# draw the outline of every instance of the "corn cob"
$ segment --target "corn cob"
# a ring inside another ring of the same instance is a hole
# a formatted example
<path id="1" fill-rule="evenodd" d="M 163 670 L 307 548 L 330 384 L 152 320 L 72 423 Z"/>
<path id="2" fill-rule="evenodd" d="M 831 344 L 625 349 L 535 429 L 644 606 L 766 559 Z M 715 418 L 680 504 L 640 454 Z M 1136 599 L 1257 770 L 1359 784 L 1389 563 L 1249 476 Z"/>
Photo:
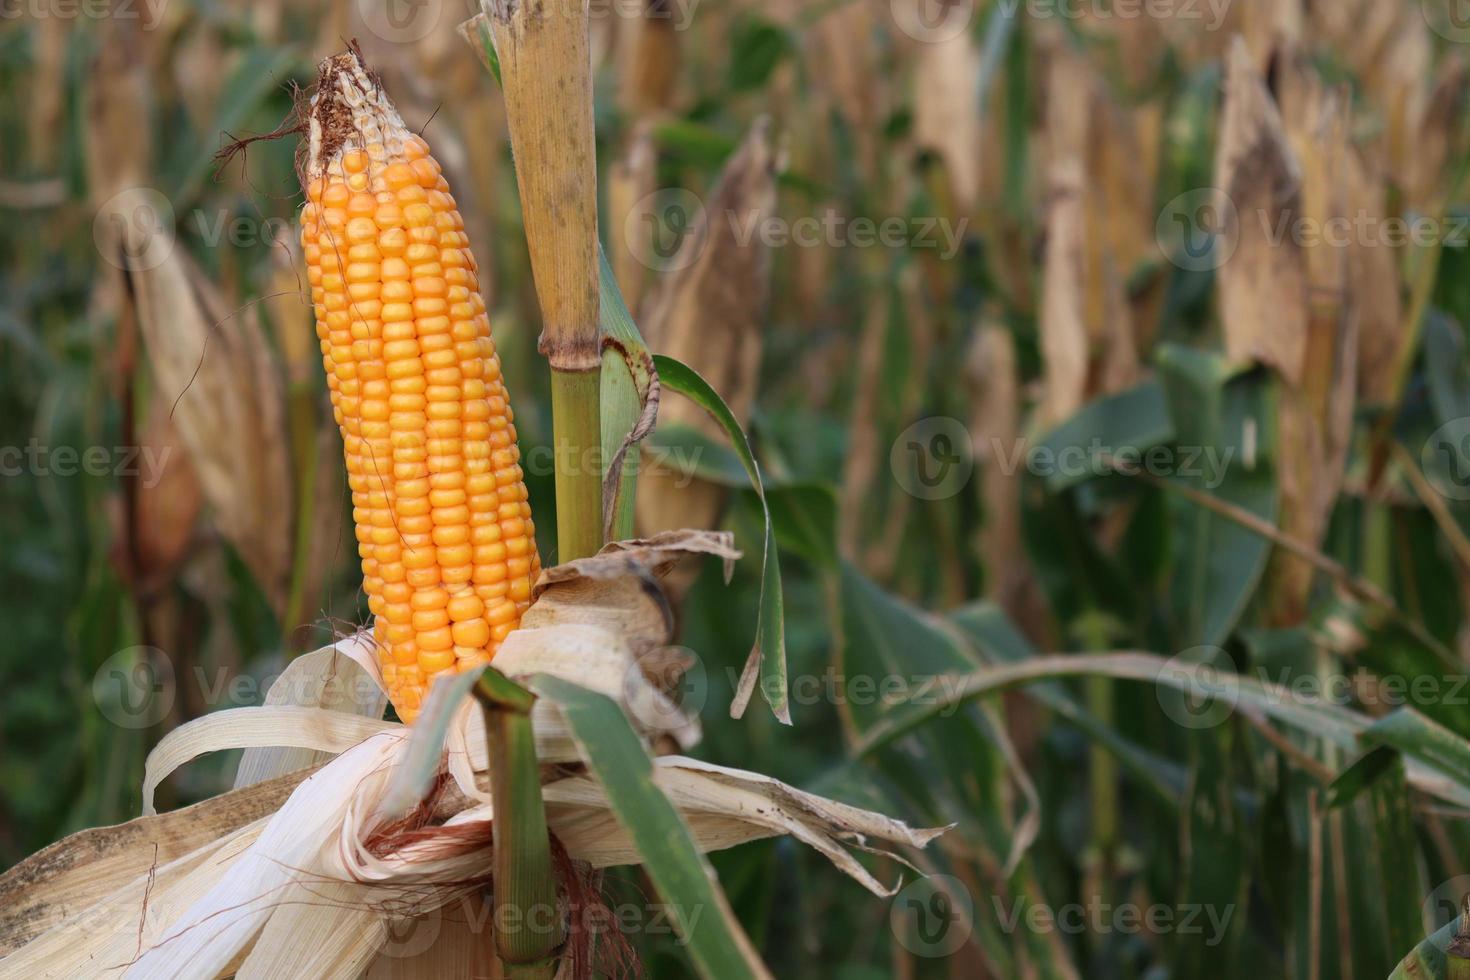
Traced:
<path id="1" fill-rule="evenodd" d="M 410 132 L 355 50 L 324 60 L 309 110 L 301 170 L 307 199 L 301 217 L 302 239 L 333 410 L 343 438 L 363 575 L 385 687 L 400 717 L 412 722 L 435 675 L 484 665 L 524 613 L 539 564 L 512 416 L 462 220 L 443 174 L 422 137 Z"/>

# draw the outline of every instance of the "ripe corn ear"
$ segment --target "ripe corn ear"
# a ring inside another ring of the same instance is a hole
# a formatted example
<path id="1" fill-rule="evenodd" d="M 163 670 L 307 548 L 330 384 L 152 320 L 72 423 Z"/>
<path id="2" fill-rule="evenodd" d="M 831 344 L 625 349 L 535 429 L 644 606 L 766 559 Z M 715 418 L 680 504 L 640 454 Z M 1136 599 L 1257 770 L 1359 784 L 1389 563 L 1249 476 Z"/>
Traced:
<path id="1" fill-rule="evenodd" d="M 307 201 L 301 215 L 301 235 L 333 410 L 342 433 L 364 581 L 385 685 L 400 718 L 412 722 L 435 675 L 486 664 L 528 606 L 539 561 L 509 403 L 463 222 L 440 169 L 423 138 L 409 131 L 355 51 L 324 60 L 308 112 L 301 170 Z"/>

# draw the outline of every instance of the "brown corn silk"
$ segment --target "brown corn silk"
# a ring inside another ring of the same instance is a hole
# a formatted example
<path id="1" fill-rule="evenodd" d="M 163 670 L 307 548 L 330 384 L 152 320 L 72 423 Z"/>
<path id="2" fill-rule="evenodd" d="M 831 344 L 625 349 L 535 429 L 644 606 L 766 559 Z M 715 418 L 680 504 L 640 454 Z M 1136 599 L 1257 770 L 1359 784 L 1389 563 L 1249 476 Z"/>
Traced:
<path id="1" fill-rule="evenodd" d="M 539 563 L 512 415 L 463 223 L 440 167 L 422 138 L 409 131 L 356 50 L 325 59 L 307 110 L 300 170 L 307 200 L 301 216 L 301 235 L 333 410 L 343 436 L 359 553 L 385 687 L 400 717 L 411 723 L 436 675 L 485 665 L 528 606 Z"/>

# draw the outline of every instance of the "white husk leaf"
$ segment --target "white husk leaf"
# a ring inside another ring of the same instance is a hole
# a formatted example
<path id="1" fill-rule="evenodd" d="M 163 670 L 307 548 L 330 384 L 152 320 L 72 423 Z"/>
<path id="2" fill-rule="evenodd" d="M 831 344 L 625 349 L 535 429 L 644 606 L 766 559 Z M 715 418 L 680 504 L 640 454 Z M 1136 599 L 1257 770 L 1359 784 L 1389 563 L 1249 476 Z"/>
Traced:
<path id="1" fill-rule="evenodd" d="M 344 638 L 333 645 L 293 659 L 272 685 L 265 698 L 265 705 L 309 707 L 356 714 L 369 719 L 381 719 L 387 700 L 378 677 L 371 637 L 365 633 Z M 273 747 L 246 749 L 237 769 L 235 788 L 241 788 L 287 773 L 325 763 L 331 756 L 327 753 L 299 748 Z"/>
<path id="2" fill-rule="evenodd" d="M 297 786 L 277 811 L 158 867 L 142 861 L 118 867 L 149 868 L 95 903 L 37 935 L 0 963 L 0 976 L 140 978 L 318 976 L 435 977 L 491 945 L 488 919 L 461 921 L 441 911 L 479 895 L 491 866 L 490 801 L 483 715 L 468 696 L 469 682 L 453 678 L 436 686 L 413 729 L 345 711 L 288 704 L 220 711 L 182 726 L 159 743 L 147 762 L 144 793 L 147 808 L 161 779 L 206 751 L 281 748 L 336 755 Z M 644 735 L 672 734 L 685 745 L 697 737 L 696 725 L 645 677 L 638 658 L 668 641 L 668 610 L 646 588 L 680 548 L 676 537 L 648 543 L 625 543 L 605 556 L 552 570 L 542 580 L 529 625 L 509 635 L 494 666 L 510 677 L 552 674 L 617 700 Z M 655 779 L 682 813 L 701 852 L 788 833 L 818 850 L 877 895 L 891 895 L 850 853 L 876 843 L 920 849 L 942 830 L 915 830 L 888 818 L 795 789 L 768 777 L 678 756 L 656 759 Z M 532 712 L 539 758 L 568 767 L 543 787 L 549 828 L 572 858 L 595 868 L 639 862 L 639 854 L 613 814 L 601 784 L 581 772 L 578 752 L 557 706 L 541 701 Z M 344 653 L 361 663 L 368 678 L 378 681 L 369 646 L 351 640 L 311 655 L 290 682 L 321 678 Z M 388 844 L 397 819 L 423 806 L 431 833 Z M 116 848 L 155 848 L 147 823 L 178 820 L 171 814 L 134 821 L 141 832 L 119 836 Z M 310 756 L 262 753 L 252 758 L 257 775 Z M 690 536 L 686 550 L 729 552 L 727 536 Z M 637 579 L 639 589 L 620 588 L 619 577 Z M 266 785 L 235 793 L 260 796 Z"/>

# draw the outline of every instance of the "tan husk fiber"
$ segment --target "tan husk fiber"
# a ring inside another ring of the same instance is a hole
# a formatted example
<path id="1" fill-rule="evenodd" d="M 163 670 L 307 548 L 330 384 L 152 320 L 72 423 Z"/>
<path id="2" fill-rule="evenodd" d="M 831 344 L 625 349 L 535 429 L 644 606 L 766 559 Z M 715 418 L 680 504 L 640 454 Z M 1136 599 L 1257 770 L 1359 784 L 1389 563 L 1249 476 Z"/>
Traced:
<path id="1" fill-rule="evenodd" d="M 276 684 L 267 707 L 218 712 L 183 727 L 162 741 L 149 761 L 148 787 L 204 751 L 283 744 L 337 754 L 287 794 L 290 776 L 278 777 L 264 756 L 254 757 L 252 777 L 266 781 L 188 810 L 136 820 L 118 831 L 78 834 L 0 878 L 0 896 L 24 881 L 36 930 L 11 937 L 13 953 L 0 962 L 0 977 L 163 977 L 308 975 L 356 976 L 371 968 L 399 926 L 440 922 L 439 910 L 469 899 L 488 883 L 493 802 L 486 787 L 483 716 L 469 699 L 431 698 L 413 729 L 357 714 L 355 697 L 323 699 L 320 680 L 301 681 L 346 656 L 377 680 L 370 645 L 351 638 L 315 655 L 312 665 Z M 610 544 L 601 555 L 545 571 L 525 626 L 509 635 L 494 664 L 511 677 L 553 674 L 613 697 L 645 736 L 670 735 L 685 745 L 698 734 L 694 723 L 643 675 L 639 658 L 657 654 L 670 638 L 668 610 L 656 583 L 680 555 L 699 552 L 735 558 L 729 534 L 672 532 L 653 540 Z M 815 848 L 876 895 L 892 894 L 851 853 L 878 845 L 919 849 L 943 831 L 916 830 L 890 818 L 797 790 L 768 777 L 676 756 L 657 759 L 655 780 L 681 811 L 701 851 L 787 833 Z M 533 713 L 539 753 L 542 765 L 548 826 L 569 857 L 595 868 L 638 862 L 639 854 L 611 811 L 602 786 L 585 771 L 556 706 L 542 702 Z M 410 967 L 397 944 L 391 950 L 395 976 L 429 976 L 434 963 L 460 959 L 489 942 L 471 925 L 446 929 Z M 90 889 L 78 888 L 73 849 L 95 856 L 100 846 L 110 870 Z M 267 815 L 233 824 L 217 803 L 247 800 Z M 404 798 L 422 830 L 395 837 Z M 274 764 L 299 764 L 301 757 L 280 754 Z"/>

